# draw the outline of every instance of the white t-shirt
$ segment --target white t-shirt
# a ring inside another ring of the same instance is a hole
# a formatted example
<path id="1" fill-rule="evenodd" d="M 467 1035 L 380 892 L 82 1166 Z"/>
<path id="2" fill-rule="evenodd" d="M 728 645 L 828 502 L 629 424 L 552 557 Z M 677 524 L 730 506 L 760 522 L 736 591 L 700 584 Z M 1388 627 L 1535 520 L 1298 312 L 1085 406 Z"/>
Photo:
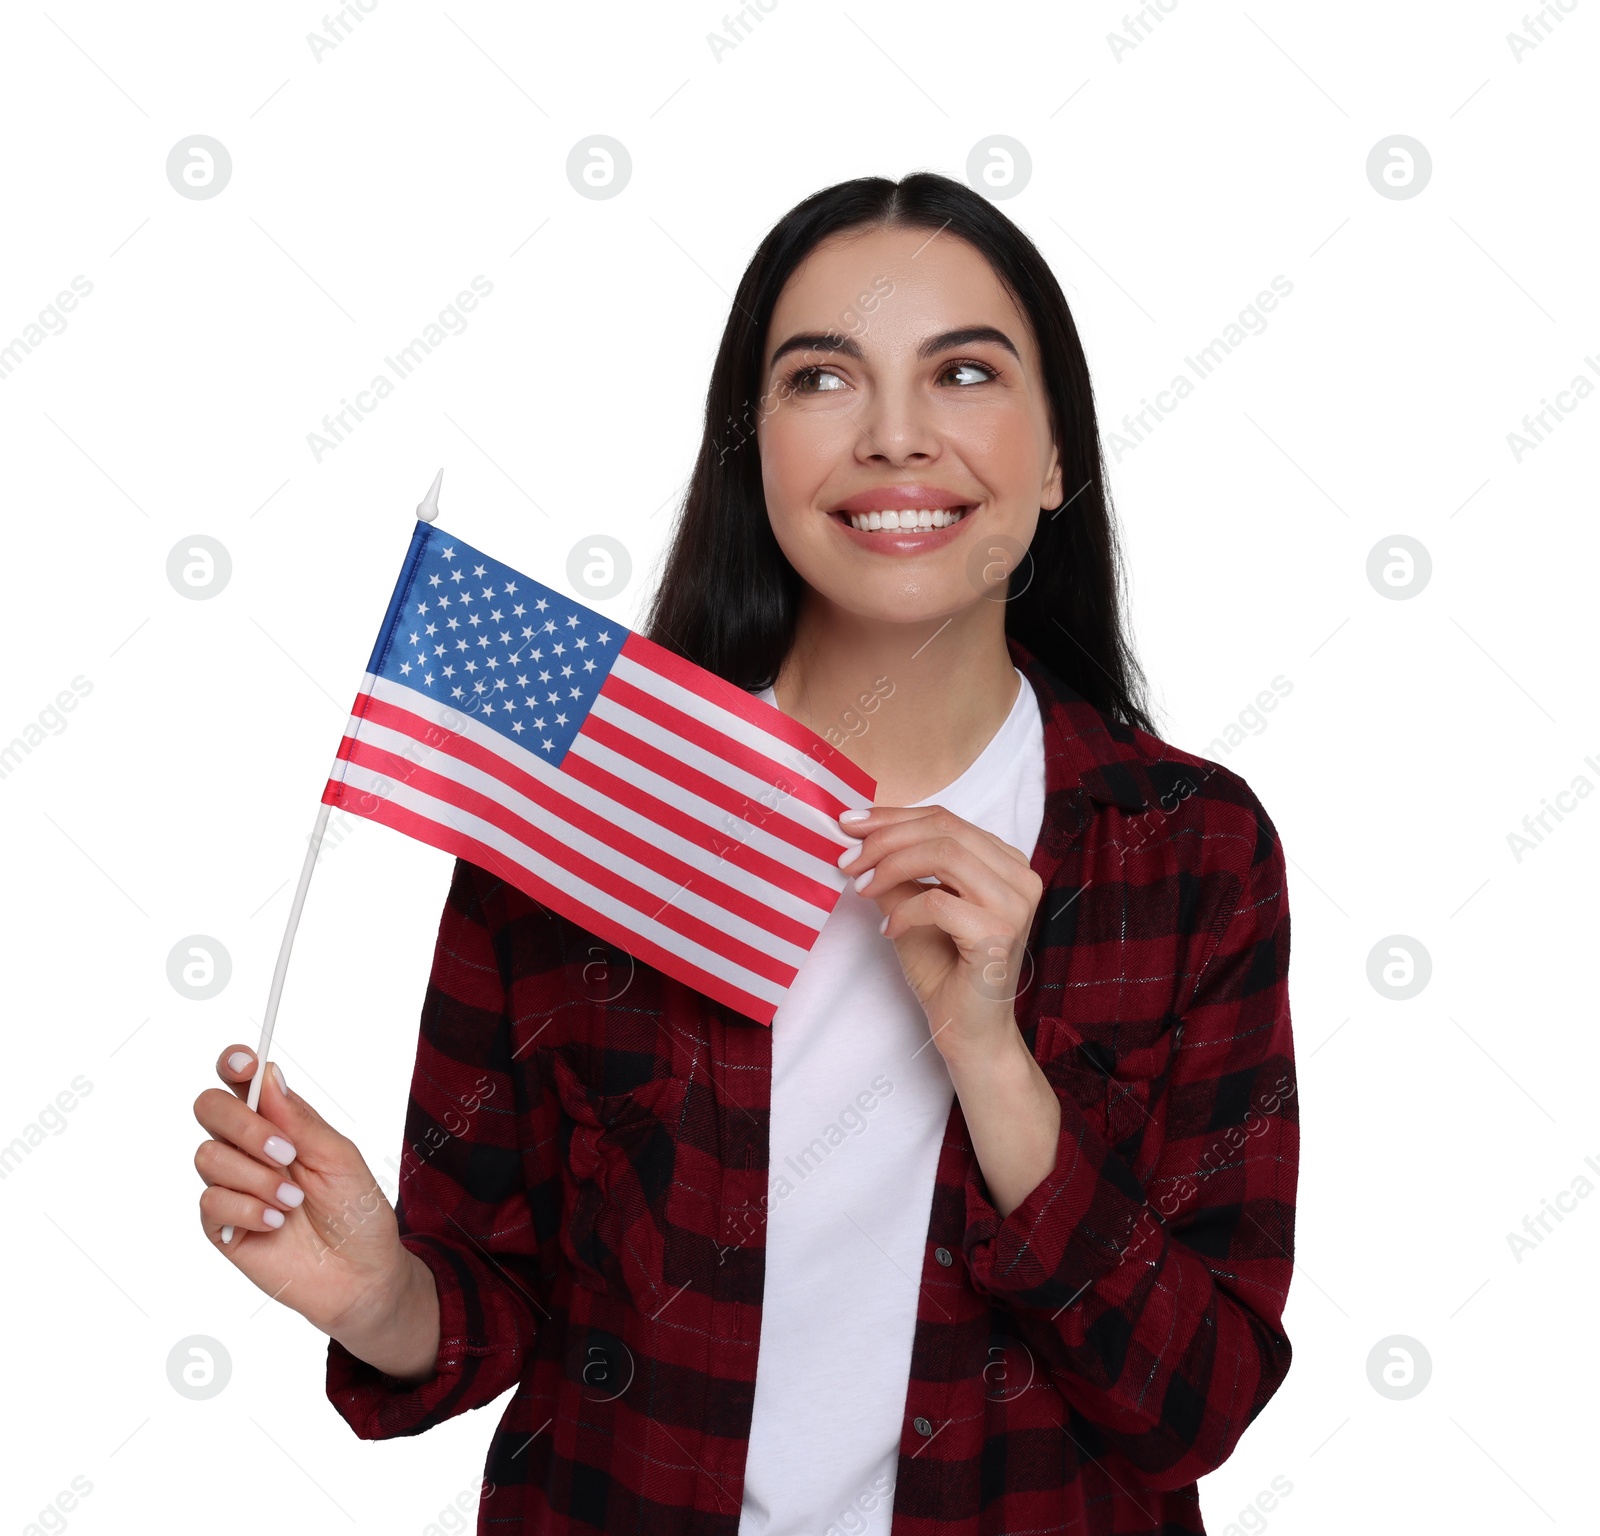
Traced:
<path id="1" fill-rule="evenodd" d="M 871 895 L 846 886 L 774 1018 L 765 1293 L 739 1536 L 888 1536 L 937 1162 L 954 1090 L 926 1017 L 903 974 L 892 941 L 878 932 L 881 913 Z M 1007 719 L 957 781 L 917 804 L 939 804 L 1032 856 L 1044 814 L 1043 724 L 1032 687 L 1018 670 L 1018 692 Z M 771 687 L 756 696 L 774 703 Z"/>

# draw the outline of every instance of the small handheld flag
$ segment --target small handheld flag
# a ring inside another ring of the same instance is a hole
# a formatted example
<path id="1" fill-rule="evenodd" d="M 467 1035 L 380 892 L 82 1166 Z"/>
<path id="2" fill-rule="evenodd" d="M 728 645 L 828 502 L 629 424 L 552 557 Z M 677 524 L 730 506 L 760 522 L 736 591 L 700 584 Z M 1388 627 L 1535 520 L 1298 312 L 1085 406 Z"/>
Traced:
<path id="1" fill-rule="evenodd" d="M 322 799 L 481 865 L 591 932 L 758 1021 L 768 1023 L 844 887 L 836 859 L 848 841 L 836 824 L 841 809 L 871 802 L 875 783 L 831 745 L 769 704 L 419 519 Z"/>
<path id="2" fill-rule="evenodd" d="M 767 1026 L 845 886 L 836 858 L 849 841 L 836 824 L 840 810 L 873 802 L 876 783 L 826 740 L 753 695 L 436 528 L 442 469 L 424 499 L 325 790 L 275 970 L 248 1104 L 256 1109 L 292 939 L 330 810 L 335 805 L 486 868 L 546 906 L 659 970 Z"/>

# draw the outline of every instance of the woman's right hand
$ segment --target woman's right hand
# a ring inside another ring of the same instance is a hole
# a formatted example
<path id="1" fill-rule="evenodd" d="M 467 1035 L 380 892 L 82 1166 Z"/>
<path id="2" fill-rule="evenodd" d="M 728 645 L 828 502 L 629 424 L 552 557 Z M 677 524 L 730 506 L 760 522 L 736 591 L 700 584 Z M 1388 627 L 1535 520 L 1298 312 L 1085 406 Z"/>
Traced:
<path id="1" fill-rule="evenodd" d="M 193 1163 L 207 1186 L 200 1198 L 200 1215 L 205 1236 L 258 1288 L 296 1311 L 329 1335 L 357 1337 L 384 1330 L 386 1319 L 414 1315 L 420 1261 L 400 1243 L 396 1214 L 354 1143 L 331 1126 L 299 1094 L 287 1092 L 279 1068 L 269 1061 L 263 1080 L 258 1113 L 245 1102 L 257 1057 L 247 1046 L 234 1045 L 220 1055 L 216 1069 L 226 1088 L 206 1088 L 194 1102 L 195 1117 L 212 1138 L 200 1144 Z M 231 1242 L 221 1242 L 223 1226 L 233 1226 Z"/>

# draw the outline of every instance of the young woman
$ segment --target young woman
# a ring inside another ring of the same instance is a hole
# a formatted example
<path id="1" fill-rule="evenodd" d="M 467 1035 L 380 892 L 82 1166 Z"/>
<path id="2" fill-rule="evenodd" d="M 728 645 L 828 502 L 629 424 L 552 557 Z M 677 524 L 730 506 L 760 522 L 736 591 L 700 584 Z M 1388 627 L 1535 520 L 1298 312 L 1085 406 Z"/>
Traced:
<path id="1" fill-rule="evenodd" d="M 739 286 L 714 368 L 700 453 L 651 616 L 648 633 L 838 743 L 879 787 L 872 810 L 841 821 L 849 883 L 769 1029 L 631 959 L 470 862 L 456 862 L 425 1001 L 395 1210 L 353 1145 L 269 1071 L 258 1114 L 241 1101 L 256 1060 L 235 1046 L 198 1102 L 203 1230 L 247 1277 L 330 1335 L 327 1395 L 362 1438 L 412 1435 L 515 1389 L 488 1452 L 480 1532 L 802 1533 L 1201 1532 L 1196 1479 L 1221 1463 L 1284 1378 L 1298 1134 L 1287 981 L 1289 926 L 1284 862 L 1272 821 L 1238 775 L 1155 737 L 1121 629 L 1114 539 L 1085 358 L 1061 289 L 1032 243 L 983 198 L 947 178 L 844 182 L 801 202 L 763 240 Z"/>

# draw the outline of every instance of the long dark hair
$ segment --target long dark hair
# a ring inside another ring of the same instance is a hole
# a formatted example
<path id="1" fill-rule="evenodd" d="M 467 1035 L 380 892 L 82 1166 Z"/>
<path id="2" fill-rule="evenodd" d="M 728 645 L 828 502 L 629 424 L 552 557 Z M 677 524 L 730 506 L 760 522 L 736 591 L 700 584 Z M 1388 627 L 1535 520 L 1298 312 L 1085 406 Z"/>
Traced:
<path id="1" fill-rule="evenodd" d="M 1122 627 L 1121 571 L 1086 357 L 1062 289 L 1032 241 L 984 197 L 960 182 L 927 171 L 898 180 L 867 176 L 822 189 L 788 210 L 761 242 L 740 280 L 711 372 L 701 446 L 643 629 L 649 638 L 747 690 L 772 684 L 794 637 L 803 584 L 776 541 L 766 513 L 755 427 L 763 402 L 761 363 L 771 316 L 782 287 L 806 256 L 825 238 L 871 225 L 949 231 L 983 254 L 1034 328 L 1065 489 L 1062 509 L 1043 512 L 1026 558 L 1012 574 L 1005 630 L 1065 683 L 1106 714 L 1155 734 L 1144 701 L 1144 678 Z"/>

